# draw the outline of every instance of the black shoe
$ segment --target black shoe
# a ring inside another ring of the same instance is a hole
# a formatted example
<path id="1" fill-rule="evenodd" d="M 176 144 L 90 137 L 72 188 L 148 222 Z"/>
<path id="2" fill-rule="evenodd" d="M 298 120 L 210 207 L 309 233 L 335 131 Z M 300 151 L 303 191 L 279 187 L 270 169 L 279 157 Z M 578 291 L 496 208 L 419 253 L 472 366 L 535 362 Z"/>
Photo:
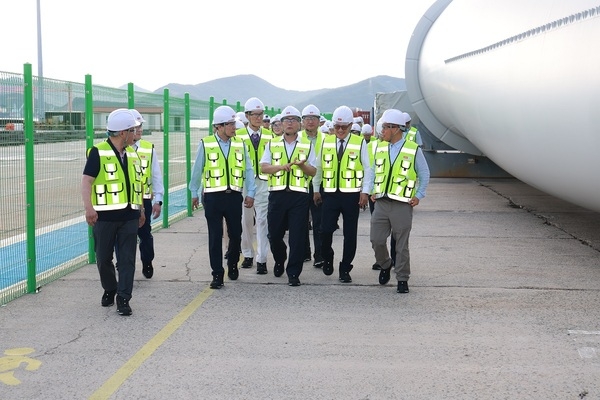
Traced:
<path id="1" fill-rule="evenodd" d="M 239 276 L 239 271 L 236 265 L 229 265 L 228 268 L 228 273 L 227 273 L 230 280 L 237 280 Z"/>
<path id="2" fill-rule="evenodd" d="M 251 257 L 245 257 L 243 262 L 242 263 L 241 267 L 244 268 L 252 268 L 253 264 L 253 258 Z"/>
<path id="3" fill-rule="evenodd" d="M 346 272 L 340 272 L 339 279 L 341 282 L 346 283 L 351 283 L 352 281 L 351 277 L 349 273 L 349 272 L 344 271 Z"/>
<path id="4" fill-rule="evenodd" d="M 210 284 L 210 288 L 213 289 L 220 289 L 223 285 L 223 275 L 221 274 L 217 274 L 219 275 L 214 276 L 212 281 Z"/>
<path id="5" fill-rule="evenodd" d="M 301 284 L 299 278 L 296 276 L 290 276 L 288 280 L 288 285 L 291 286 L 300 286 Z"/>
<path id="6" fill-rule="evenodd" d="M 322 267 L 323 271 L 324 274 L 328 276 L 333 274 L 334 270 L 334 268 L 332 262 L 325 261 Z"/>
<path id="7" fill-rule="evenodd" d="M 303 261 L 306 262 L 311 261 L 311 255 L 309 254 L 307 255 L 305 255 L 305 257 Z"/>
<path id="8" fill-rule="evenodd" d="M 101 304 L 104 307 L 108 307 L 114 305 L 114 301 L 116 293 L 116 289 L 115 291 L 105 291 L 102 297 Z"/>
<path id="9" fill-rule="evenodd" d="M 381 269 L 379 275 L 379 283 L 382 285 L 384 285 L 388 283 L 390 279 L 391 267 L 391 266 L 387 269 Z"/>
<path id="10" fill-rule="evenodd" d="M 274 276 L 277 277 L 281 277 L 283 274 L 285 269 L 283 263 L 275 263 L 274 268 Z"/>
<path id="11" fill-rule="evenodd" d="M 315 254 L 314 257 L 314 261 L 313 266 L 316 268 L 322 268 L 324 263 L 324 262 L 323 258 L 319 255 Z"/>
<path id="12" fill-rule="evenodd" d="M 257 274 L 259 274 L 263 275 L 268 273 L 267 266 L 267 264 L 265 263 L 258 263 L 257 261 Z"/>
<path id="13" fill-rule="evenodd" d="M 398 281 L 398 284 L 397 293 L 409 293 L 409 289 L 408 286 L 407 281 Z"/>
<path id="14" fill-rule="evenodd" d="M 372 265 L 372 270 L 381 270 L 381 266 L 378 264 L 376 263 Z"/>
<path id="15" fill-rule="evenodd" d="M 142 270 L 143 275 L 148 279 L 152 278 L 154 270 L 151 262 L 148 264 L 144 264 Z"/>
<path id="16" fill-rule="evenodd" d="M 124 316 L 128 316 L 132 314 L 132 310 L 130 306 L 129 305 L 129 300 L 117 295 L 116 299 L 117 301 L 117 310 L 118 314 Z"/>

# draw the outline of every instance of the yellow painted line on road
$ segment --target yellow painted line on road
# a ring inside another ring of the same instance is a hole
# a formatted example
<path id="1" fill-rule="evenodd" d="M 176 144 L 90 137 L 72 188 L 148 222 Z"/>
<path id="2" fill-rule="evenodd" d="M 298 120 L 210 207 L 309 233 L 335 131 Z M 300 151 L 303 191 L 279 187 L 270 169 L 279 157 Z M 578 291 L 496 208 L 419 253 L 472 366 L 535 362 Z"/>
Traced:
<path id="1" fill-rule="evenodd" d="M 120 387 L 141 365 L 146 360 L 193 314 L 214 291 L 213 289 L 206 288 L 149 341 L 131 358 L 110 378 L 95 392 L 91 395 L 89 399 L 97 400 L 102 399 L 109 399 Z"/>

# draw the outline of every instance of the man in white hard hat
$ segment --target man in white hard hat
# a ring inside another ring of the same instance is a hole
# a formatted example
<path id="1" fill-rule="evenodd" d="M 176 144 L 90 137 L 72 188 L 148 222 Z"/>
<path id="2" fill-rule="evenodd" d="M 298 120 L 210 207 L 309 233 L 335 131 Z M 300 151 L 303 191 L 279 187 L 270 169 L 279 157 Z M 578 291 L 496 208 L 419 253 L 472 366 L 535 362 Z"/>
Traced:
<path id="1" fill-rule="evenodd" d="M 325 138 L 322 147 L 321 156 L 317 162 L 317 173 L 314 179 L 314 186 L 320 184 L 322 188 L 322 194 L 315 190 L 314 201 L 319 204 L 322 200 L 322 221 L 321 225 L 322 255 L 324 259 L 323 269 L 324 275 L 331 275 L 334 271 L 334 251 L 332 247 L 333 234 L 338 227 L 338 220 L 341 214 L 343 221 L 343 249 L 339 267 L 339 280 L 344 283 L 352 282 L 350 273 L 353 268 L 352 263 L 356 254 L 358 222 L 360 212 L 368 203 L 368 198 L 373 182 L 373 170 L 370 163 L 367 145 L 362 136 L 349 133 L 353 123 L 353 112 L 348 106 L 340 106 L 334 112 L 332 118 L 334 125 L 334 134 Z"/>
<path id="2" fill-rule="evenodd" d="M 135 268 L 137 236 L 138 228 L 144 225 L 145 217 L 143 206 L 143 197 L 144 189 L 141 171 L 141 161 L 136 152 L 131 146 L 134 141 L 136 127 L 141 125 L 129 109 L 117 109 L 109 114 L 107 122 L 107 140 L 99 143 L 88 149 L 88 155 L 82 176 L 81 194 L 85 212 L 86 222 L 92 227 L 95 246 L 96 261 L 104 293 L 100 302 L 104 308 L 114 305 L 116 294 L 117 313 L 124 316 L 132 315 L 132 310 L 129 303 L 132 296 Z M 116 255 L 118 267 L 116 272 L 113 260 L 114 248 L 119 248 Z"/>
<path id="3" fill-rule="evenodd" d="M 229 280 L 237 280 L 239 275 L 238 265 L 240 254 L 242 227 L 242 206 L 249 209 L 253 206 L 256 187 L 254 181 L 253 170 L 245 144 L 241 139 L 237 138 L 235 129 L 236 119 L 235 112 L 230 106 L 220 106 L 213 112 L 213 126 L 217 133 L 202 139 L 198 147 L 190 182 L 188 186 L 192 196 L 193 209 L 199 208 L 201 197 L 208 228 L 209 256 L 213 279 L 209 286 L 213 289 L 219 289 L 224 285 L 223 250 L 223 220 L 228 227 L 229 253 L 227 260 L 228 273 Z"/>
<path id="4" fill-rule="evenodd" d="M 151 219 L 156 219 L 161 215 L 164 193 L 164 188 L 162 176 L 158 158 L 153 143 L 142 138 L 144 119 L 137 109 L 132 109 L 131 111 L 136 119 L 140 124 L 136 129 L 133 147 L 136 151 L 141 161 L 143 178 L 145 189 L 143 197 L 145 216 L 145 222 L 143 226 L 138 229 L 140 258 L 142 262 L 142 274 L 148 279 L 152 278 L 154 272 L 153 261 L 155 256 L 154 245 L 154 240 L 151 230 Z"/>
<path id="5" fill-rule="evenodd" d="M 376 170 L 373 182 L 372 199 L 375 205 L 371 218 L 370 238 L 375 255 L 376 264 L 380 266 L 379 282 L 382 286 L 389 282 L 392 265 L 398 282 L 397 293 L 409 293 L 408 282 L 410 275 L 409 237 L 412 226 L 413 209 L 425 197 L 430 175 L 428 166 L 422 151 L 415 141 L 414 135 L 410 133 L 403 138 L 406 128 L 406 119 L 400 110 L 389 109 L 382 116 L 382 139 L 377 145 L 374 156 L 374 163 Z M 394 263 L 390 257 L 386 242 L 391 233 L 395 241 L 396 259 Z"/>
<path id="6" fill-rule="evenodd" d="M 316 172 L 315 163 L 315 152 L 309 140 L 298 135 L 301 127 L 301 112 L 293 106 L 288 106 L 280 113 L 284 131 L 282 136 L 276 137 L 268 144 L 260 161 L 261 173 L 268 175 L 269 195 L 268 224 L 271 249 L 275 262 L 274 275 L 279 278 L 286 271 L 289 286 L 300 286 L 299 277 L 302 271 L 306 236 L 307 238 L 310 177 L 314 176 Z M 286 228 L 289 229 L 288 239 L 289 253 L 288 257 L 284 237 Z M 287 266 L 284 265 L 287 258 Z"/>
<path id="7" fill-rule="evenodd" d="M 302 109 L 302 123 L 304 128 L 298 135 L 305 137 L 310 141 L 315 153 L 316 158 L 320 157 L 321 150 L 324 134 L 319 130 L 320 114 L 320 110 L 314 104 L 310 104 Z M 312 220 L 312 227 L 314 251 L 312 255 L 314 258 L 313 266 L 317 268 L 322 268 L 323 260 L 321 253 L 321 237 L 320 233 L 321 229 L 321 204 L 316 204 L 313 200 L 314 191 L 319 191 L 319 186 L 314 188 L 312 182 L 309 188 L 309 204 L 310 216 Z M 307 231 L 305 255 L 304 262 L 311 261 L 311 250 L 309 234 Z"/>
<path id="8" fill-rule="evenodd" d="M 271 120 L 271 129 L 275 137 L 276 136 L 281 136 L 283 133 L 283 128 L 281 120 L 281 116 L 280 114 L 276 114 Z"/>
<path id="9" fill-rule="evenodd" d="M 361 133 L 361 127 L 358 123 L 354 123 L 351 125 L 350 132 L 350 133 L 356 135 L 360 135 Z"/>
<path id="10" fill-rule="evenodd" d="M 262 124 L 262 126 L 266 129 L 270 130 L 271 128 L 270 123 L 271 125 L 271 117 L 265 113 L 263 117 Z"/>
<path id="11" fill-rule="evenodd" d="M 404 112 L 403 115 L 404 115 L 406 120 L 407 120 L 406 127 L 406 131 L 404 135 L 405 138 L 408 132 L 412 132 L 415 136 L 415 140 L 418 145 L 422 147 L 423 144 L 420 132 L 418 131 L 416 127 L 412 126 L 411 122 L 411 117 L 409 113 Z"/>
<path id="12" fill-rule="evenodd" d="M 242 252 L 244 259 L 242 263 L 242 268 L 251 268 L 256 258 L 257 274 L 267 274 L 267 259 L 269 248 L 267 217 L 268 199 L 268 176 L 260 172 L 259 164 L 266 146 L 273 137 L 273 133 L 262 126 L 265 107 L 262 101 L 256 97 L 252 97 L 245 102 L 244 108 L 246 117 L 249 121 L 247 127 L 236 131 L 236 136 L 243 140 L 247 147 L 251 162 L 253 167 L 256 190 L 253 207 L 243 209 Z M 254 225 L 256 225 L 256 252 L 254 248 Z"/>
<path id="13" fill-rule="evenodd" d="M 363 137 L 367 143 L 370 143 L 373 132 L 373 129 L 370 124 L 366 124 L 362 126 L 361 133 Z"/>

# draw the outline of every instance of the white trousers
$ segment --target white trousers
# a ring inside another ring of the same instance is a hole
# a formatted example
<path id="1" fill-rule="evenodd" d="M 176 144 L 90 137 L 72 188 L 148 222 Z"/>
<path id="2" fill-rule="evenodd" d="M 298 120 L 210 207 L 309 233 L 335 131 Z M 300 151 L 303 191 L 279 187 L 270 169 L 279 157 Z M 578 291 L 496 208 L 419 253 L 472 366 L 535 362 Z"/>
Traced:
<path id="1" fill-rule="evenodd" d="M 266 263 L 269 248 L 267 218 L 268 204 L 268 183 L 255 177 L 256 187 L 256 191 L 253 208 L 248 208 L 244 207 L 242 214 L 242 239 L 241 243 L 242 255 L 249 258 L 255 258 L 255 262 Z M 254 224 L 256 227 L 256 252 L 254 249 Z M 244 196 L 246 195 L 244 190 Z"/>

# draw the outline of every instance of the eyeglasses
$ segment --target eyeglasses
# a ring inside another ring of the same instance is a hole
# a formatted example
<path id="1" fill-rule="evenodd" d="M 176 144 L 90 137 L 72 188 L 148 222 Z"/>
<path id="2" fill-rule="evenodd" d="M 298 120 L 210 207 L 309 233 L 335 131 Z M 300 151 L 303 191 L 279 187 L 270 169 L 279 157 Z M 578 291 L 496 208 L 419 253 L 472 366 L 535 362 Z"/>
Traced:
<path id="1" fill-rule="evenodd" d="M 345 131 L 349 129 L 351 125 L 351 124 L 344 125 L 340 125 L 336 124 L 333 126 L 334 130 L 341 130 Z"/>
<path id="2" fill-rule="evenodd" d="M 305 120 L 311 121 L 315 121 L 319 120 L 319 117 L 313 116 L 303 116 L 302 119 Z"/>
<path id="3" fill-rule="evenodd" d="M 298 118 L 291 117 L 281 118 L 282 123 L 289 123 L 296 122 L 300 122 L 300 119 Z"/>
<path id="4" fill-rule="evenodd" d="M 264 114 L 264 112 L 259 112 L 261 113 L 255 112 L 251 112 L 247 114 L 252 117 L 261 117 L 261 119 Z"/>
<path id="5" fill-rule="evenodd" d="M 223 123 L 224 126 L 231 126 L 235 125 L 236 122 L 234 121 L 229 122 Z"/>
<path id="6" fill-rule="evenodd" d="M 281 123 L 279 122 L 275 122 L 270 125 L 274 128 L 280 127 L 281 125 Z"/>
<path id="7" fill-rule="evenodd" d="M 382 129 L 395 129 L 400 127 L 399 125 L 393 124 L 383 124 L 382 127 Z"/>

